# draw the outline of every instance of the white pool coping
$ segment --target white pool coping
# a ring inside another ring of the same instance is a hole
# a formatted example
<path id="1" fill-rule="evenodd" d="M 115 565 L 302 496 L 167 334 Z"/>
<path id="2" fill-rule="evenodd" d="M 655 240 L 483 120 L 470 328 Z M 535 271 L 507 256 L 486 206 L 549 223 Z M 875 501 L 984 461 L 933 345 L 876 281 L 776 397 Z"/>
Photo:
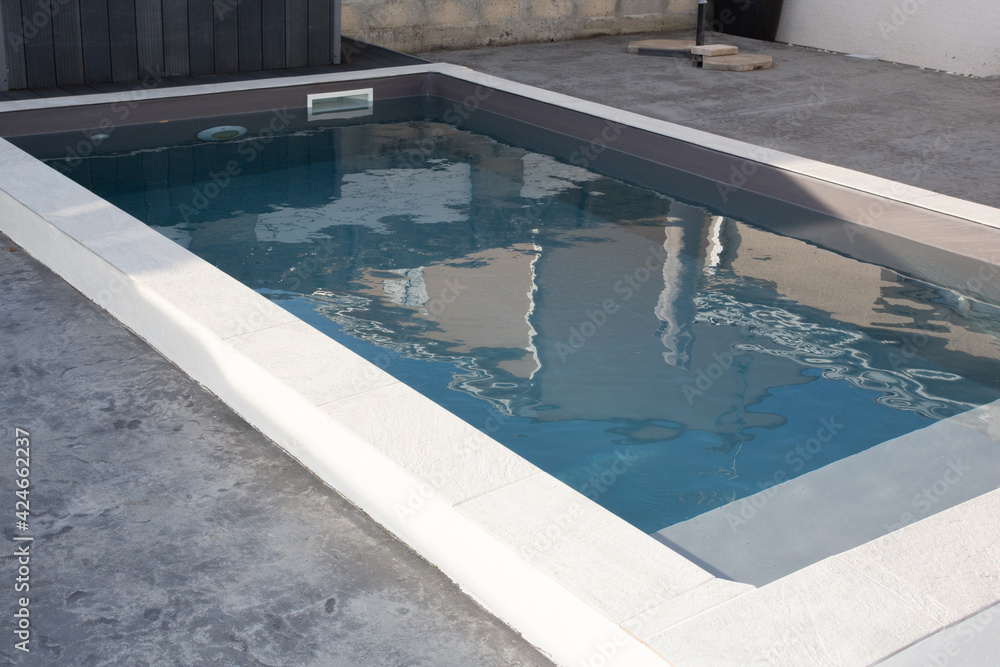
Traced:
<path id="1" fill-rule="evenodd" d="M 7 142 L 0 139 L 0 229 L 231 406 L 241 416 L 448 575 L 466 591 L 561 665 L 868 665 L 1000 601 L 1000 491 L 995 490 L 791 574 L 761 588 L 718 579 L 563 484 L 271 302 Z M 554 104 L 982 224 L 1000 228 L 999 210 L 474 72 L 459 66 L 432 64 L 371 71 L 144 91 L 146 99 L 434 72 Z M 137 99 L 132 92 L 0 104 L 0 112 Z"/>

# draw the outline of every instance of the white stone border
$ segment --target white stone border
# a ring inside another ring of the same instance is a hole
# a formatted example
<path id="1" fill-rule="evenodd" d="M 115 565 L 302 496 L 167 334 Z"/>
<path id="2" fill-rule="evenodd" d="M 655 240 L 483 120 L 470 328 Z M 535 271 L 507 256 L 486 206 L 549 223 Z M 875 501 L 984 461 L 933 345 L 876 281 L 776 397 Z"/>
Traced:
<path id="1" fill-rule="evenodd" d="M 9 236 L 213 392 L 302 463 L 445 572 L 475 598 L 562 665 L 765 664 L 867 665 L 1000 600 L 1000 529 L 995 525 L 1000 492 L 990 493 L 804 569 L 760 589 L 715 578 L 558 481 L 215 268 L 13 146 L 0 139 L 0 226 Z M 790 170 L 872 192 L 892 189 L 890 182 L 446 65 L 421 65 L 373 71 L 148 91 L 148 99 L 434 72 L 574 109 Z M 120 101 L 131 92 L 0 104 L 0 111 Z M 971 204 L 964 218 L 996 226 L 1000 211 Z M 909 202 L 937 210 L 961 207 L 928 192 Z"/>

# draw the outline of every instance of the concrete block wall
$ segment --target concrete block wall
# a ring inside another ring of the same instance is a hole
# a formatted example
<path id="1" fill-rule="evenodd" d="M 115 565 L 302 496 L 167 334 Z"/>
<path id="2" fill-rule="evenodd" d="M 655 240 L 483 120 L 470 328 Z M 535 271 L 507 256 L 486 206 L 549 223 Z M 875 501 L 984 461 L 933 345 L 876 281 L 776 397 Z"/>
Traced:
<path id="1" fill-rule="evenodd" d="M 842 52 L 874 55 L 883 60 L 976 76 L 1000 76 L 1000 2 L 994 0 L 839 0 L 785 0 L 777 37 L 778 41 Z"/>
<path id="2" fill-rule="evenodd" d="M 599 35 L 693 28 L 696 22 L 697 0 L 342 0 L 342 30 L 345 35 L 405 52 L 417 52 L 505 44 L 552 41 Z"/>

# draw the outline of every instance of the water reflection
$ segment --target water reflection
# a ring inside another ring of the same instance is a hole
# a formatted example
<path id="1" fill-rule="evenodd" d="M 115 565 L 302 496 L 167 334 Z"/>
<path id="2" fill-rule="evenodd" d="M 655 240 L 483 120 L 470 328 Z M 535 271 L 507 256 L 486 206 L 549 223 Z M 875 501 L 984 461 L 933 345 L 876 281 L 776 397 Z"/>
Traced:
<path id="1" fill-rule="evenodd" d="M 563 425 L 558 444 L 533 440 L 537 453 L 547 448 L 591 452 L 583 462 L 542 465 L 569 481 L 602 461 L 621 460 L 613 447 L 676 443 L 676 451 L 649 450 L 643 466 L 656 456 L 679 469 L 689 447 L 695 481 L 665 481 L 663 476 L 642 482 L 682 503 L 719 504 L 758 489 L 726 483 L 748 473 L 734 458 L 746 442 L 765 442 L 756 478 L 769 478 L 788 445 L 803 439 L 803 426 L 784 428 L 801 416 L 868 415 L 841 456 L 1000 396 L 997 309 L 946 291 L 717 214 L 702 207 L 439 123 L 423 121 L 388 125 L 366 125 L 283 136 L 195 214 L 179 215 L 216 166 L 236 157 L 238 144 L 193 145 L 92 160 L 73 177 L 240 280 L 281 302 L 306 300 L 338 336 L 348 336 L 409 359 L 448 363 L 447 387 L 490 404 L 501 413 L 538 425 Z M 431 370 L 408 366 L 387 369 L 415 385 Z M 595 435 L 580 435 L 579 424 L 594 424 Z M 144 182 L 118 176 L 144 173 Z M 678 509 L 669 521 L 692 515 Z M 883 412 L 870 412 L 873 399 Z"/>

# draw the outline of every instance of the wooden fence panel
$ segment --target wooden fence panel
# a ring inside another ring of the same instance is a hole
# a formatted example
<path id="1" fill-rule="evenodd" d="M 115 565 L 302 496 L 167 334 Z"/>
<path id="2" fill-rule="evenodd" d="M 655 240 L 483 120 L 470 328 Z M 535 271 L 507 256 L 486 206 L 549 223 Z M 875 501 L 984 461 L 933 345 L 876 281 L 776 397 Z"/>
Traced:
<path id="1" fill-rule="evenodd" d="M 136 25 L 138 68 L 139 77 L 143 80 L 153 80 L 164 75 L 164 38 L 163 9 L 161 0 L 135 0 L 136 12 Z"/>
<path id="2" fill-rule="evenodd" d="M 53 7 L 53 42 L 57 84 L 61 86 L 72 85 L 81 85 L 85 82 L 82 35 L 80 0 L 60 0 Z"/>
<path id="3" fill-rule="evenodd" d="M 163 24 L 164 74 L 168 76 L 186 76 L 190 74 L 190 53 L 188 7 L 187 0 L 162 0 Z"/>
<path id="4" fill-rule="evenodd" d="M 108 0 L 85 0 L 81 5 L 81 21 L 82 43 L 85 81 L 97 83 L 112 81 L 111 50 Z"/>
<path id="5" fill-rule="evenodd" d="M 336 64 L 340 62 L 340 20 L 341 0 L 0 0 L 0 91 L 113 82 L 128 84 L 152 77 L 221 74 Z"/>
<path id="6" fill-rule="evenodd" d="M 21 0 L 22 26 L 23 31 L 25 67 L 27 75 L 27 86 L 33 88 L 45 88 L 57 86 L 52 23 L 52 10 L 50 0 Z"/>
<path id="7" fill-rule="evenodd" d="M 139 72 L 138 67 L 138 48 L 136 38 L 136 9 L 134 0 L 109 0 L 109 28 L 111 51 L 112 80 L 116 82 L 125 83 L 137 81 Z"/>

